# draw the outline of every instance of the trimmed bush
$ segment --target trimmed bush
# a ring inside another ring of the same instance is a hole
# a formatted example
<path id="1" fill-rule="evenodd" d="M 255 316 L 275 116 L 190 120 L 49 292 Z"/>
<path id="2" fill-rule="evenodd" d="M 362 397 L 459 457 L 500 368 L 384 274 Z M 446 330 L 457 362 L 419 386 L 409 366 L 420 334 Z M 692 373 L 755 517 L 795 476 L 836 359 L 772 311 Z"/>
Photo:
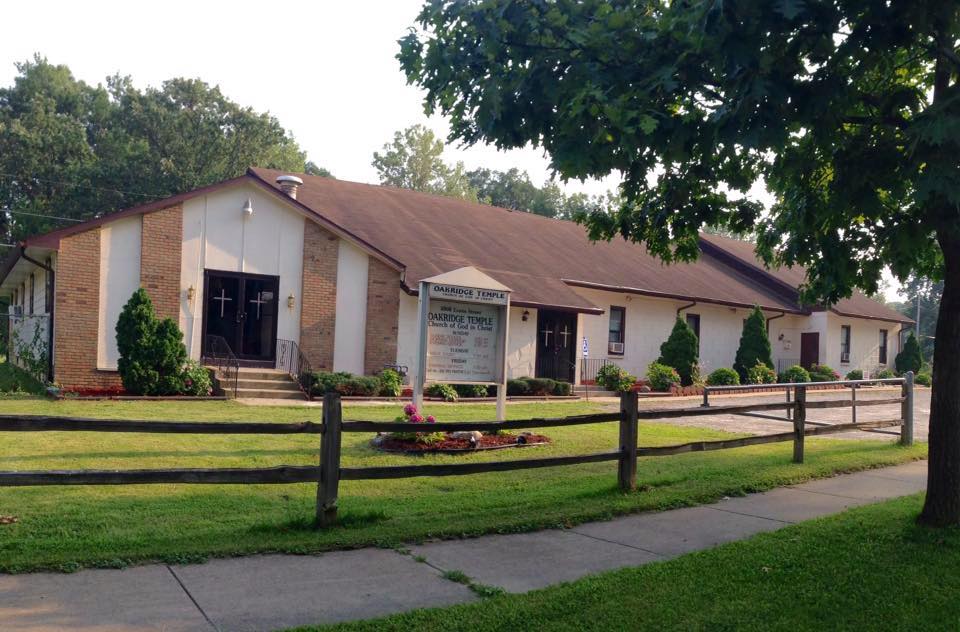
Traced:
<path id="1" fill-rule="evenodd" d="M 740 385 L 740 378 L 738 374 L 734 369 L 723 367 L 721 367 L 710 373 L 706 381 L 707 385 L 714 386 L 723 386 Z"/>
<path id="2" fill-rule="evenodd" d="M 932 386 L 932 376 L 929 372 L 922 371 L 915 374 L 915 383 L 920 385 L 929 387 Z"/>
<path id="3" fill-rule="evenodd" d="M 891 379 L 897 377 L 896 373 L 892 370 L 888 368 L 884 368 L 878 372 L 874 377 L 877 379 Z"/>
<path id="4" fill-rule="evenodd" d="M 919 343 L 914 333 L 915 332 L 911 332 L 908 337 L 901 352 L 895 357 L 895 364 L 897 372 L 901 374 L 911 371 L 918 374 L 922 367 L 923 359 Z"/>
<path id="5" fill-rule="evenodd" d="M 811 381 L 810 373 L 800 365 L 793 365 L 779 375 L 778 380 L 779 383 L 806 383 Z"/>
<path id="6" fill-rule="evenodd" d="M 318 371 L 311 374 L 312 380 L 312 394 L 317 395 L 321 395 L 332 392 L 340 392 L 338 386 L 355 377 L 347 372 L 330 372 Z"/>
<path id="7" fill-rule="evenodd" d="M 813 382 L 821 382 L 836 381 L 840 379 L 839 373 L 828 366 L 820 364 L 821 365 L 813 365 L 809 372 L 810 380 Z"/>
<path id="8" fill-rule="evenodd" d="M 456 384 L 452 386 L 460 398 L 481 398 L 488 397 L 488 388 L 486 385 L 476 384 Z"/>
<path id="9" fill-rule="evenodd" d="M 554 389 L 553 394 L 559 396 L 570 396 L 573 390 L 573 386 L 570 382 L 556 381 Z"/>
<path id="10" fill-rule="evenodd" d="M 556 381 L 548 378 L 525 378 L 528 383 L 528 395 L 540 396 L 551 395 L 556 387 Z"/>
<path id="11" fill-rule="evenodd" d="M 681 383 L 679 374 L 674 368 L 657 362 L 655 362 L 648 366 L 647 379 L 651 388 L 656 391 L 664 392 L 669 391 L 672 385 Z"/>
<path id="12" fill-rule="evenodd" d="M 598 372 L 597 377 L 597 384 L 608 390 L 616 392 L 627 392 L 636 382 L 636 377 L 631 375 L 617 365 L 613 364 L 604 365 Z"/>
<path id="13" fill-rule="evenodd" d="M 381 396 L 394 397 L 399 397 L 402 393 L 402 377 L 396 370 L 387 368 L 382 370 L 378 376 L 380 384 L 379 393 Z"/>
<path id="14" fill-rule="evenodd" d="M 772 384 L 776 382 L 777 376 L 773 369 L 758 360 L 755 366 L 748 371 L 748 384 Z"/>
<path id="15" fill-rule="evenodd" d="M 755 306 L 752 312 L 745 322 L 740 340 L 733 367 L 743 382 L 748 381 L 748 371 L 759 361 L 772 369 L 774 366 L 771 347 L 767 334 L 766 320 L 759 307 Z"/>
<path id="16" fill-rule="evenodd" d="M 660 356 L 655 363 L 672 367 L 677 371 L 682 385 L 692 385 L 693 366 L 698 362 L 699 346 L 699 341 L 694 331 L 686 322 L 678 316 L 669 337 L 660 347 Z"/>
<path id="17" fill-rule="evenodd" d="M 374 376 L 351 376 L 336 385 L 335 390 L 344 396 L 376 396 L 379 392 L 381 384 L 378 378 Z"/>
<path id="18" fill-rule="evenodd" d="M 446 384 L 431 384 L 424 389 L 424 394 L 430 397 L 441 398 L 445 401 L 452 402 L 457 401 L 459 395 L 452 385 Z"/>
<path id="19" fill-rule="evenodd" d="M 511 379 L 507 381 L 507 396 L 523 396 L 528 394 L 529 390 L 529 385 L 525 378 L 519 378 L 515 379 Z"/>
<path id="20" fill-rule="evenodd" d="M 863 380 L 863 371 L 859 369 L 854 369 L 847 373 L 845 377 L 846 380 Z"/>

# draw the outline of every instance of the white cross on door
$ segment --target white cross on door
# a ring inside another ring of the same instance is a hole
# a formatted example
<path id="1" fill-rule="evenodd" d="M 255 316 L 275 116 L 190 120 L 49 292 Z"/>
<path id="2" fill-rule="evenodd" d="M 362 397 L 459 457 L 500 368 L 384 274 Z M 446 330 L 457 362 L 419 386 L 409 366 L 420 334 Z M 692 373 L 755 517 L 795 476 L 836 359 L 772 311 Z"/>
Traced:
<path id="1" fill-rule="evenodd" d="M 219 297 L 213 297 L 212 300 L 216 301 L 220 301 L 220 317 L 223 318 L 224 316 L 224 309 L 226 301 L 232 301 L 233 299 L 225 296 L 225 289 L 221 288 Z"/>
<path id="2" fill-rule="evenodd" d="M 562 336 L 562 344 L 565 349 L 568 345 L 568 337 L 573 333 L 569 330 L 567 325 L 564 325 L 563 329 L 559 333 L 560 336 Z"/>
<path id="3" fill-rule="evenodd" d="M 257 316 L 256 316 L 258 321 L 260 319 L 260 315 L 261 305 L 267 304 L 269 302 L 262 299 L 262 295 L 263 297 L 263 292 L 258 292 L 256 299 L 252 299 L 248 302 L 256 304 Z"/>
<path id="4" fill-rule="evenodd" d="M 546 328 L 540 332 L 544 335 L 544 347 L 548 347 L 549 345 L 549 337 L 553 332 L 550 328 Z"/>

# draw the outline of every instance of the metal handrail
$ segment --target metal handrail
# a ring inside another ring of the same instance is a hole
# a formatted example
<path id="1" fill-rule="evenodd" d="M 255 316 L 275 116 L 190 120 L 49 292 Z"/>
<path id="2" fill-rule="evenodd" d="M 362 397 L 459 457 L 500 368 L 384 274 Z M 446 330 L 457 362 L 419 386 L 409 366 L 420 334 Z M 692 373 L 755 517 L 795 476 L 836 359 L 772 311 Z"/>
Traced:
<path id="1" fill-rule="evenodd" d="M 275 365 L 275 369 L 286 371 L 296 382 L 307 398 L 311 399 L 312 384 L 308 378 L 312 373 L 312 366 L 300 347 L 295 341 L 283 339 L 277 339 L 277 349 Z"/>
<path id="2" fill-rule="evenodd" d="M 239 360 L 224 337 L 216 335 L 206 335 L 205 340 L 205 349 L 204 358 L 206 362 L 214 365 L 216 374 L 223 377 L 223 382 L 228 384 L 232 381 L 233 387 L 233 396 L 237 396 L 240 367 Z"/>

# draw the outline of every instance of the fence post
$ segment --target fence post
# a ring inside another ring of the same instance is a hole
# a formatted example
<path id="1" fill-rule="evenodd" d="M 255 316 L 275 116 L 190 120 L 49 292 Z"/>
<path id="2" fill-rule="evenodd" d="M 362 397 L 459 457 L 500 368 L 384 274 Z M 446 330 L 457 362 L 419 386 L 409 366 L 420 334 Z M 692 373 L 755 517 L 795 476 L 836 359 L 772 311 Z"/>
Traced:
<path id="1" fill-rule="evenodd" d="M 791 387 L 786 387 L 785 391 L 785 395 L 786 403 L 789 404 L 791 403 Z M 786 409 L 786 413 L 787 419 L 793 419 L 793 411 L 792 407 Z"/>
<path id="2" fill-rule="evenodd" d="M 621 491 L 633 491 L 636 487 L 638 428 L 638 394 L 634 390 L 621 393 L 620 404 L 620 453 L 618 469 L 618 483 Z"/>
<path id="3" fill-rule="evenodd" d="M 902 421 L 900 443 L 905 446 L 909 446 L 913 444 L 914 427 L 914 372 L 908 371 L 904 377 L 902 389 L 901 417 Z"/>
<path id="4" fill-rule="evenodd" d="M 710 406 L 709 401 L 709 389 L 708 387 L 704 387 L 703 392 L 703 401 L 701 405 L 703 407 L 708 407 Z"/>
<path id="5" fill-rule="evenodd" d="M 328 526 L 336 522 L 340 461 L 341 429 L 342 413 L 340 395 L 336 393 L 328 393 L 324 395 L 322 412 L 323 420 L 323 432 L 321 436 L 320 453 L 320 466 L 321 474 L 317 492 L 316 522 L 318 527 Z"/>
<path id="6" fill-rule="evenodd" d="M 794 438 L 793 463 L 803 463 L 804 457 L 805 424 L 806 412 L 806 386 L 798 386 L 795 393 L 794 416 L 793 422 L 794 426 Z"/>
<path id="7" fill-rule="evenodd" d="M 853 384 L 851 387 L 851 391 L 852 401 L 851 399 L 852 407 L 852 423 L 857 423 L 857 385 Z"/>

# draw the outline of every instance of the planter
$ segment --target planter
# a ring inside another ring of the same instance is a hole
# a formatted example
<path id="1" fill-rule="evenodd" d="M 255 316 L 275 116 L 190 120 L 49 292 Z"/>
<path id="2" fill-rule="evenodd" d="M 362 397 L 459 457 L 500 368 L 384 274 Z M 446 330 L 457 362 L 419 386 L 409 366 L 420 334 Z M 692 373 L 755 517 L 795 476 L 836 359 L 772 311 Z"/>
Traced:
<path id="1" fill-rule="evenodd" d="M 529 433 L 522 433 L 515 435 L 504 433 L 493 435 L 481 435 L 480 439 L 474 446 L 468 438 L 455 438 L 448 432 L 446 437 L 440 441 L 432 443 L 419 443 L 415 441 L 394 438 L 391 434 L 379 434 L 370 441 L 370 445 L 376 449 L 384 452 L 410 454 L 463 454 L 486 450 L 492 450 L 540 446 L 550 444 L 550 439 L 546 436 Z"/>

